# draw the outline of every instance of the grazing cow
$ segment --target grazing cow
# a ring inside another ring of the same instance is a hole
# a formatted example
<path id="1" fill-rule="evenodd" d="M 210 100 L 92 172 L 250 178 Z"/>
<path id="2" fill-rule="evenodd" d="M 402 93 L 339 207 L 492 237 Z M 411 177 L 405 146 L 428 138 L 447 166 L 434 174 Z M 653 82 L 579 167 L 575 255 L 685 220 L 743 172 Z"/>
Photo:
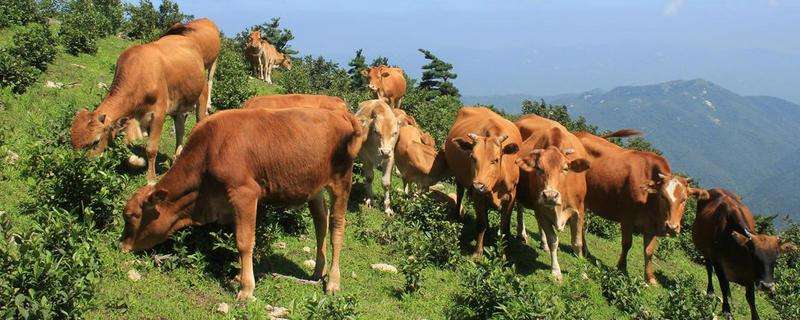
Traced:
<path id="1" fill-rule="evenodd" d="M 272 84 L 273 82 L 271 78 L 272 70 L 279 67 L 282 67 L 290 71 L 292 67 L 291 61 L 291 57 L 287 54 L 282 53 L 277 50 L 274 46 L 266 41 L 264 41 L 263 46 L 264 46 L 264 50 L 266 65 L 266 83 Z"/>
<path id="2" fill-rule="evenodd" d="M 209 99 L 207 99 L 206 111 L 211 110 L 211 105 L 210 98 L 212 93 L 213 81 L 217 64 L 217 61 L 221 47 L 220 31 L 212 20 L 205 18 L 200 18 L 189 22 L 185 24 L 177 23 L 168 29 L 163 36 L 170 35 L 180 35 L 185 36 L 193 40 L 198 47 L 200 53 L 203 58 L 204 67 L 206 71 L 208 84 L 208 95 Z"/>
<path id="3" fill-rule="evenodd" d="M 176 155 L 180 153 L 183 142 L 185 120 L 188 112 L 195 108 L 198 120 L 206 116 L 208 90 L 203 58 L 195 42 L 188 37 L 179 35 L 167 35 L 153 42 L 132 47 L 125 50 L 117 60 L 115 75 L 109 93 L 94 111 L 82 110 L 77 113 L 71 125 L 71 142 L 75 149 L 89 149 L 89 155 L 96 155 L 101 153 L 119 131 L 128 126 L 127 132 L 137 134 L 126 137 L 129 143 L 140 135 L 140 129 L 148 133 L 147 156 L 147 180 L 155 181 L 155 161 L 166 115 L 172 116 L 174 120 L 176 143 Z M 143 165 L 142 159 L 132 155 L 129 162 L 134 165 Z"/>
<path id="4" fill-rule="evenodd" d="M 372 185 L 374 170 L 377 166 L 383 170 L 381 182 L 384 190 L 384 212 L 390 216 L 394 214 L 390 204 L 391 178 L 392 169 L 395 161 L 394 150 L 398 137 L 400 124 L 388 104 L 381 100 L 376 99 L 361 102 L 356 115 L 362 122 L 362 129 L 365 133 L 363 145 L 359 153 L 359 158 L 363 161 L 364 178 L 365 176 L 364 186 L 366 190 L 366 205 L 371 205 L 373 194 Z"/>
<path id="5" fill-rule="evenodd" d="M 378 99 L 383 100 L 393 108 L 401 108 L 402 100 L 406 92 L 406 80 L 402 69 L 400 68 L 381 65 L 362 70 L 361 74 L 369 80 L 368 88 L 377 94 Z"/>
<path id="6" fill-rule="evenodd" d="M 689 186 L 691 180 L 673 174 L 666 159 L 654 153 L 625 149 L 614 144 L 601 137 L 585 132 L 575 133 L 585 147 L 591 166 L 586 174 L 587 190 L 586 205 L 593 213 L 610 220 L 620 223 L 622 236 L 622 249 L 617 265 L 620 270 L 627 270 L 627 254 L 631 246 L 633 232 L 642 233 L 644 246 L 645 280 L 651 284 L 657 284 L 653 271 L 652 258 L 657 246 L 656 236 L 675 235 L 680 232 L 682 218 L 686 202 L 689 197 L 698 195 L 700 191 Z M 623 137 L 640 134 L 638 131 L 625 129 L 609 134 L 603 137 Z"/>
<path id="7" fill-rule="evenodd" d="M 440 181 L 447 173 L 447 166 L 443 151 L 437 151 L 435 147 L 424 143 L 423 138 L 426 134 L 416 127 L 409 125 L 404 125 L 400 127 L 397 142 L 394 150 L 395 158 L 395 163 L 403 179 L 405 192 L 408 194 L 414 184 L 423 191 L 427 191 L 429 187 Z"/>
<path id="8" fill-rule="evenodd" d="M 522 170 L 519 184 L 517 188 L 518 202 L 518 235 L 525 237 L 523 215 L 524 207 L 534 209 L 536 218 L 541 231 L 543 248 L 550 252 L 552 263 L 552 274 L 557 281 L 561 281 L 562 277 L 557 257 L 558 245 L 558 236 L 556 231 L 562 231 L 568 221 L 570 225 L 573 249 L 578 256 L 582 256 L 584 251 L 584 200 L 586 193 L 586 181 L 585 172 L 589 167 L 589 163 L 586 159 L 586 151 L 579 139 L 558 122 L 530 114 L 515 122 L 524 141 L 519 152 L 517 163 Z"/>
<path id="9" fill-rule="evenodd" d="M 421 135 L 421 140 L 424 144 L 435 147 L 436 143 L 432 136 L 426 132 L 422 131 L 420 127 L 413 116 L 407 114 L 403 109 L 393 108 L 393 112 L 398 120 L 403 126 L 408 125 L 413 126 L 420 130 Z"/>
<path id="10" fill-rule="evenodd" d="M 727 319 L 732 319 L 729 302 L 730 291 L 729 280 L 744 286 L 746 290 L 746 298 L 749 305 L 752 319 L 759 319 L 755 304 L 755 288 L 774 291 L 773 273 L 776 260 L 780 254 L 796 250 L 795 244 L 781 241 L 780 237 L 755 233 L 755 220 L 748 207 L 742 203 L 738 196 L 726 189 L 712 189 L 707 191 L 703 190 L 697 208 L 697 214 L 693 227 L 693 242 L 705 259 L 708 281 L 707 294 L 713 295 L 712 271 L 716 273 L 723 296 L 723 313 Z"/>
<path id="11" fill-rule="evenodd" d="M 477 221 L 476 246 L 472 256 L 482 256 L 484 235 L 488 224 L 488 206 L 493 206 L 501 211 L 501 229 L 506 235 L 510 235 L 510 217 L 516 197 L 516 189 L 520 171 L 515 163 L 519 146 L 522 141 L 519 131 L 515 125 L 487 108 L 475 107 L 462 107 L 446 139 L 444 148 L 447 164 L 456 180 L 457 188 L 457 215 L 462 217 L 461 206 L 465 187 L 469 189 L 474 203 Z"/>
<path id="12" fill-rule="evenodd" d="M 238 300 L 252 297 L 255 284 L 252 258 L 255 240 L 258 201 L 281 205 L 296 205 L 308 202 L 313 218 L 316 232 L 317 248 L 314 278 L 319 279 L 325 274 L 326 252 L 325 238 L 329 227 L 331 232 L 332 258 L 326 292 L 332 293 L 340 290 L 339 257 L 345 229 L 345 212 L 351 187 L 352 169 L 355 157 L 362 141 L 360 125 L 352 115 L 346 112 L 320 109 L 295 108 L 279 110 L 252 109 L 223 111 L 212 115 L 195 128 L 188 140 L 186 149 L 158 183 L 142 187 L 128 200 L 123 216 L 125 223 L 121 245 L 124 251 L 148 249 L 164 241 L 176 231 L 186 226 L 211 223 L 234 224 L 241 266 L 239 277 L 241 288 L 237 295 Z M 323 189 L 328 190 L 332 199 L 330 219 L 324 204 Z"/>
<path id="13" fill-rule="evenodd" d="M 275 109 L 301 107 L 321 108 L 330 109 L 349 110 L 344 100 L 338 97 L 322 95 L 304 94 L 285 94 L 283 95 L 276 95 L 256 96 L 245 101 L 242 108 L 262 108 Z"/>

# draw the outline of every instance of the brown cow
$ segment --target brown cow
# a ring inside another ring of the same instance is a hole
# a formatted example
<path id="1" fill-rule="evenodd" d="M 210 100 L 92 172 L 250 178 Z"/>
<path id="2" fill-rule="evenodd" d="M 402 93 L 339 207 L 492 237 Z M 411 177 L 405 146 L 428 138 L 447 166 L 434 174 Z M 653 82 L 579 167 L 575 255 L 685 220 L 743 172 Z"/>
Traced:
<path id="1" fill-rule="evenodd" d="M 723 298 L 723 313 L 727 319 L 732 319 L 729 302 L 730 291 L 729 280 L 746 287 L 746 296 L 750 309 L 752 319 L 759 319 L 755 304 L 755 292 L 756 288 L 774 291 L 773 273 L 776 260 L 780 254 L 796 250 L 795 244 L 783 243 L 779 237 L 755 233 L 755 221 L 748 207 L 742 203 L 739 197 L 732 192 L 722 189 L 712 189 L 707 192 L 703 191 L 697 206 L 697 214 L 693 227 L 693 242 L 705 259 L 708 281 L 707 294 L 714 295 L 712 272 L 716 272 Z"/>
<path id="2" fill-rule="evenodd" d="M 645 280 L 651 284 L 657 284 L 654 274 L 651 260 L 657 245 L 657 236 L 674 235 L 680 232 L 681 223 L 686 201 L 689 197 L 698 195 L 699 190 L 689 187 L 690 180 L 673 174 L 666 159 L 654 153 L 625 149 L 610 142 L 605 139 L 586 132 L 578 132 L 577 136 L 586 149 L 591 166 L 586 174 L 587 188 L 586 205 L 595 214 L 621 224 L 622 238 L 622 249 L 617 265 L 620 270 L 627 270 L 627 255 L 632 243 L 633 232 L 643 233 L 644 246 Z M 638 134 L 635 130 L 621 130 L 604 137 L 622 137 Z"/>
<path id="3" fill-rule="evenodd" d="M 245 48 L 245 53 L 246 57 L 250 62 L 257 73 L 260 79 L 270 84 L 273 83 L 271 78 L 272 70 L 281 66 L 291 71 L 291 57 L 278 51 L 275 47 L 266 40 L 262 39 L 260 30 L 256 29 L 250 33 L 248 42 Z"/>
<path id="4" fill-rule="evenodd" d="M 394 214 L 390 204 L 391 180 L 391 175 L 395 160 L 394 150 L 398 137 L 400 124 L 388 104 L 381 100 L 375 99 L 362 102 L 356 115 L 362 123 L 362 130 L 365 132 L 363 146 L 359 152 L 359 158 L 363 162 L 364 178 L 364 186 L 366 190 L 366 205 L 370 207 L 373 195 L 372 184 L 375 167 L 380 167 L 383 171 L 381 182 L 384 190 L 384 212 L 390 216 Z"/>
<path id="5" fill-rule="evenodd" d="M 443 151 L 437 151 L 436 148 L 423 142 L 423 138 L 426 134 L 416 127 L 409 125 L 404 125 L 400 127 L 397 142 L 395 148 L 395 163 L 402 177 L 404 184 L 405 193 L 409 193 L 414 184 L 420 189 L 424 191 L 444 178 L 447 173 L 447 166 Z"/>
<path id="6" fill-rule="evenodd" d="M 206 77 L 203 58 L 195 42 L 188 37 L 179 35 L 167 35 L 153 42 L 135 46 L 125 50 L 117 60 L 115 75 L 108 95 L 94 111 L 82 110 L 76 114 L 71 127 L 71 139 L 73 147 L 77 149 L 89 149 L 89 155 L 96 155 L 101 153 L 119 131 L 125 127 L 129 119 L 135 119 L 129 125 L 127 141 L 132 142 L 141 130 L 148 132 L 149 139 L 146 149 L 148 159 L 147 180 L 155 181 L 155 161 L 166 115 L 172 116 L 174 120 L 176 141 L 176 155 L 180 153 L 183 142 L 185 120 L 188 112 L 195 108 L 198 120 L 205 117 L 208 95 Z M 142 162 L 135 156 L 131 156 L 130 163 L 135 164 Z"/>
<path id="7" fill-rule="evenodd" d="M 458 216 L 462 215 L 461 211 L 464 189 L 468 187 L 474 203 L 477 221 L 476 246 L 472 256 L 482 256 L 484 235 L 488 224 L 488 206 L 493 206 L 501 211 L 501 229 L 506 235 L 510 235 L 510 217 L 516 197 L 516 188 L 519 177 L 519 169 L 515 163 L 519 146 L 522 141 L 519 131 L 515 125 L 487 108 L 477 107 L 461 107 L 445 142 L 444 150 L 448 166 L 455 177 L 457 186 L 457 204 Z"/>
<path id="8" fill-rule="evenodd" d="M 291 61 L 291 57 L 287 54 L 279 52 L 273 45 L 266 41 L 264 41 L 263 46 L 264 46 L 264 50 L 266 65 L 266 83 L 272 84 L 273 82 L 271 77 L 273 69 L 280 67 L 282 67 L 290 71 L 292 67 Z"/>
<path id="9" fill-rule="evenodd" d="M 284 94 L 282 95 L 274 95 L 256 96 L 245 101 L 242 108 L 260 108 L 277 109 L 284 108 L 305 107 L 330 109 L 349 110 L 344 100 L 338 97 L 322 95 L 306 94 Z"/>
<path id="10" fill-rule="evenodd" d="M 579 139 L 558 122 L 533 115 L 528 115 L 515 122 L 524 141 L 521 146 L 517 163 L 522 170 L 519 184 L 517 188 L 518 200 L 518 235 L 524 236 L 523 206 L 533 209 L 541 231 L 543 248 L 550 253 L 552 262 L 551 271 L 556 281 L 561 281 L 562 277 L 557 257 L 558 245 L 558 235 L 555 231 L 562 231 L 569 220 L 570 225 L 573 249 L 578 256 L 582 256 L 584 251 L 584 200 L 586 193 L 586 181 L 585 172 L 589 167 L 589 163 L 586 159 L 586 151 Z"/>
<path id="11" fill-rule="evenodd" d="M 378 99 L 383 100 L 393 108 L 401 108 L 402 100 L 406 92 L 406 81 L 403 70 L 397 67 L 392 67 L 381 65 L 362 70 L 361 74 L 369 80 L 368 87 L 377 94 Z"/>
<path id="12" fill-rule="evenodd" d="M 403 109 L 393 108 L 393 112 L 396 118 L 400 121 L 401 125 L 410 125 L 415 127 L 420 130 L 422 143 L 431 146 L 436 146 L 436 143 L 432 136 L 426 132 L 422 131 L 421 128 L 416 121 L 414 117 L 406 113 Z"/>
<path id="13" fill-rule="evenodd" d="M 220 31 L 212 20 L 205 18 L 200 18 L 189 22 L 185 24 L 180 23 L 176 23 L 165 32 L 164 36 L 169 35 L 180 35 L 185 36 L 193 40 L 197 46 L 203 59 L 204 65 L 206 71 L 208 84 L 208 96 L 211 97 L 214 77 L 218 58 L 221 47 Z M 210 97 L 207 101 L 206 111 L 211 109 Z"/>
<path id="14" fill-rule="evenodd" d="M 252 297 L 255 284 L 252 256 L 255 243 L 256 214 L 259 201 L 282 205 L 309 204 L 315 225 L 317 245 L 316 267 L 313 277 L 318 280 L 325 274 L 326 252 L 325 238 L 330 224 L 332 252 L 332 262 L 326 289 L 330 294 L 340 289 L 339 256 L 345 229 L 345 212 L 351 187 L 352 167 L 361 142 L 360 123 L 347 112 L 319 109 L 295 108 L 279 110 L 252 109 L 223 111 L 213 115 L 195 127 L 187 143 L 186 150 L 176 159 L 175 163 L 157 184 L 141 187 L 129 200 L 123 215 L 125 223 L 121 246 L 124 251 L 147 249 L 165 240 L 174 232 L 186 226 L 210 223 L 234 224 L 241 265 L 239 277 L 242 286 L 236 298 L 243 299 Z M 323 189 L 327 189 L 332 199 L 330 221 L 324 205 Z"/>

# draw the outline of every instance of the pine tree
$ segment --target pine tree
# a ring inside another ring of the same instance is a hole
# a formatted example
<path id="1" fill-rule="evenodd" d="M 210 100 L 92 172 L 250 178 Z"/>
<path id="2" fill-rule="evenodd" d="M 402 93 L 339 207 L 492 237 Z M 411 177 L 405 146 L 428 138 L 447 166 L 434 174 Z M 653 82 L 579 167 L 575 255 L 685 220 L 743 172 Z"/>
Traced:
<path id="1" fill-rule="evenodd" d="M 270 22 L 262 24 L 258 26 L 261 30 L 262 38 L 266 40 L 276 48 L 280 52 L 290 55 L 296 54 L 299 52 L 290 47 L 287 43 L 295 38 L 292 33 L 288 28 L 280 28 L 280 18 L 274 16 Z"/>
<path id="2" fill-rule="evenodd" d="M 372 67 L 380 66 L 382 65 L 389 66 L 388 58 L 383 56 L 379 56 L 375 58 L 370 65 Z"/>
<path id="3" fill-rule="evenodd" d="M 435 92 L 439 95 L 443 95 L 459 97 L 460 93 L 450 80 L 457 78 L 457 74 L 453 72 L 453 65 L 445 62 L 440 59 L 427 50 L 419 49 L 419 50 L 429 62 L 429 63 L 423 66 L 422 80 L 419 85 L 419 88 L 431 92 Z"/>
<path id="4" fill-rule="evenodd" d="M 367 69 L 366 60 L 362 53 L 363 49 L 357 49 L 355 57 L 347 65 L 351 67 L 347 72 L 350 77 L 351 83 L 351 88 L 356 89 L 363 88 L 365 85 L 365 80 L 361 72 L 362 70 Z"/>

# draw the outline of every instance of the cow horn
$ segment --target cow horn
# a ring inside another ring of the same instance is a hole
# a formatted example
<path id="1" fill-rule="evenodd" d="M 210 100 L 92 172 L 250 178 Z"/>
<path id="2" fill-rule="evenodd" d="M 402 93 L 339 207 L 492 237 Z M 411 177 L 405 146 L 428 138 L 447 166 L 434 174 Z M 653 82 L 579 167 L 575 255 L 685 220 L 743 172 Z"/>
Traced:
<path id="1" fill-rule="evenodd" d="M 504 142 L 508 137 L 508 135 L 504 134 L 502 135 L 498 138 L 498 144 L 500 144 Z"/>
<path id="2" fill-rule="evenodd" d="M 663 180 L 667 180 L 669 177 L 668 176 L 661 173 L 658 173 L 658 176 Z"/>
<path id="3" fill-rule="evenodd" d="M 689 184 L 694 182 L 693 178 L 689 177 L 687 177 L 686 180 L 687 184 L 688 182 Z"/>
<path id="4" fill-rule="evenodd" d="M 478 139 L 478 135 L 474 133 L 469 133 L 468 136 L 470 138 L 474 141 Z"/>
<path id="5" fill-rule="evenodd" d="M 545 150 L 541 149 L 535 149 L 530 153 L 533 154 L 537 154 L 537 155 L 542 153 Z"/>
<path id="6" fill-rule="evenodd" d="M 569 155 L 575 152 L 576 151 L 572 148 L 567 148 L 563 150 L 563 151 L 565 155 Z"/>

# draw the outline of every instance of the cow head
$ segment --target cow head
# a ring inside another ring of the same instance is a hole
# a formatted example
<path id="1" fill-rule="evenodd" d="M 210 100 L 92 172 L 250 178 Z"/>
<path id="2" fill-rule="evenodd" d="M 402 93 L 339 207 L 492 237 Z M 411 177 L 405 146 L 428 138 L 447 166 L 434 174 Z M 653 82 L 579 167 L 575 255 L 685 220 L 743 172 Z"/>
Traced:
<path id="1" fill-rule="evenodd" d="M 708 199 L 708 193 L 704 190 L 690 187 L 691 179 L 670 174 L 658 173 L 656 179 L 647 181 L 644 188 L 657 202 L 658 213 L 663 220 L 665 224 L 656 226 L 658 234 L 664 234 L 672 236 L 680 233 L 681 227 L 681 220 L 684 213 L 686 202 L 690 196 L 702 199 Z"/>
<path id="2" fill-rule="evenodd" d="M 247 45 L 251 47 L 257 48 L 261 46 L 261 42 L 262 40 L 260 32 L 260 30 L 256 29 L 250 33 L 249 38 Z"/>
<path id="3" fill-rule="evenodd" d="M 589 167 L 589 161 L 583 158 L 570 159 L 570 155 L 574 154 L 574 149 L 570 148 L 560 149 L 554 146 L 550 146 L 543 149 L 535 149 L 529 152 L 525 152 L 520 155 L 515 163 L 523 170 L 529 173 L 538 189 L 532 191 L 538 194 L 536 200 L 539 205 L 551 208 L 557 213 L 556 217 L 560 219 L 563 208 L 562 195 L 566 189 L 568 183 L 567 179 L 569 175 L 586 171 Z M 562 229 L 566 222 L 566 218 L 561 221 L 555 221 L 558 228 Z"/>
<path id="4" fill-rule="evenodd" d="M 371 68 L 363 69 L 361 72 L 362 76 L 366 77 L 369 80 L 368 85 L 369 89 L 376 92 L 383 87 L 382 83 L 385 78 L 390 77 L 389 68 L 385 66 L 376 66 Z"/>
<path id="5" fill-rule="evenodd" d="M 291 70 L 292 68 L 292 63 L 291 58 L 288 54 L 284 54 L 284 58 L 281 62 L 281 66 L 287 70 Z"/>
<path id="6" fill-rule="evenodd" d="M 72 146 L 76 149 L 87 149 L 90 156 L 94 156 L 102 153 L 107 146 L 114 138 L 116 134 L 126 126 L 128 118 L 122 118 L 112 121 L 106 114 L 88 111 L 86 108 L 77 113 L 71 125 L 70 133 Z"/>
<path id="7" fill-rule="evenodd" d="M 387 159 L 392 155 L 398 139 L 399 131 L 401 124 L 388 106 L 374 108 L 369 118 L 362 119 L 362 123 L 367 132 L 367 140 L 378 141 L 378 152 L 382 159 Z"/>
<path id="8" fill-rule="evenodd" d="M 183 218 L 185 221 L 179 221 L 178 217 L 166 201 L 167 193 L 164 189 L 157 189 L 151 185 L 146 185 L 138 190 L 128 201 L 123 213 L 123 218 L 125 223 L 121 241 L 121 250 L 126 251 L 148 249 L 164 241 L 175 231 L 189 224 L 189 218 Z"/>
<path id="9" fill-rule="evenodd" d="M 773 274 L 776 262 L 780 254 L 796 251 L 797 247 L 793 243 L 787 242 L 783 242 L 779 237 L 770 235 L 754 234 L 745 231 L 746 235 L 736 231 L 731 231 L 731 235 L 738 249 L 735 251 L 744 253 L 745 257 L 742 261 L 742 267 L 749 269 L 758 288 L 770 292 L 774 292 L 774 281 Z"/>
<path id="10" fill-rule="evenodd" d="M 504 177 L 503 166 L 503 158 L 509 155 L 516 155 L 519 148 L 518 144 L 512 141 L 508 142 L 508 135 L 498 135 L 480 136 L 474 133 L 470 133 L 465 137 L 457 137 L 452 140 L 462 151 L 469 153 L 470 159 L 472 163 L 473 177 L 473 187 L 475 191 L 481 194 L 485 194 L 491 192 L 497 183 L 502 181 Z"/>

